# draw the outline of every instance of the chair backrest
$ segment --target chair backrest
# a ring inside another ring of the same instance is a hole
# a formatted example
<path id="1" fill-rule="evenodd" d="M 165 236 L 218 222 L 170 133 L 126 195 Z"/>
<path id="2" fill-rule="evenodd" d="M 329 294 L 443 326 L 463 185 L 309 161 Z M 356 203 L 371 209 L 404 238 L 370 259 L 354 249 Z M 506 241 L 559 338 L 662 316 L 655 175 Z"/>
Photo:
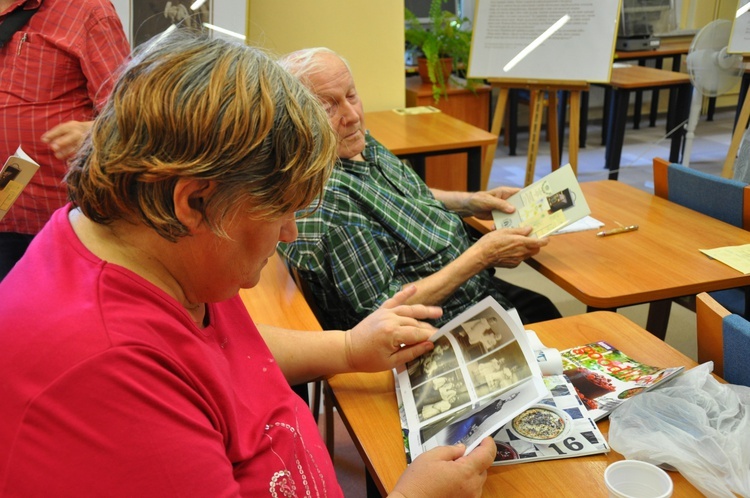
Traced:
<path id="1" fill-rule="evenodd" d="M 750 230 L 750 186 L 740 181 L 728 179 L 696 170 L 658 158 L 654 158 L 653 163 L 654 187 L 655 195 L 741 228 Z"/>
<path id="2" fill-rule="evenodd" d="M 746 360 L 750 352 L 750 322 L 741 316 L 731 313 L 722 306 L 707 293 L 700 293 L 696 298 L 698 361 L 702 363 L 709 360 L 714 362 L 714 372 L 732 384 L 750 386 L 750 363 Z"/>

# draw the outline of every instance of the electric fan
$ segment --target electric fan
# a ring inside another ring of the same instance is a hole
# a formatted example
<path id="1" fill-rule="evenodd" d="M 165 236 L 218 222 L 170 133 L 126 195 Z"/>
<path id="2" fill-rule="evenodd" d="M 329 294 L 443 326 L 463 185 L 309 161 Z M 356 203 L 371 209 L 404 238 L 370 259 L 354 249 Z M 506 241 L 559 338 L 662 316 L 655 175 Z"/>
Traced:
<path id="1" fill-rule="evenodd" d="M 693 88 L 691 106 L 688 120 L 683 158 L 683 165 L 688 166 L 696 126 L 700 115 L 703 96 L 715 97 L 728 91 L 740 81 L 744 70 L 741 54 L 728 54 L 727 49 L 732 27 L 732 22 L 727 20 L 715 20 L 710 23 L 700 30 L 693 40 L 687 56 L 687 67 Z"/>

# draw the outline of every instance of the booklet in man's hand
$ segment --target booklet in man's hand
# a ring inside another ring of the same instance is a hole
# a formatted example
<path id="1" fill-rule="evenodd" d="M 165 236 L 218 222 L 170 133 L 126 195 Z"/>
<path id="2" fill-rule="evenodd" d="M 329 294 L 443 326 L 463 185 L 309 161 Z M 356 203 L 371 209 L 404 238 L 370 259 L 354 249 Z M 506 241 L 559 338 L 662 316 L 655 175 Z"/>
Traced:
<path id="1" fill-rule="evenodd" d="M 575 387 L 580 398 L 587 407 L 592 418 L 597 421 L 606 416 L 628 398 L 655 387 L 674 377 L 683 370 L 683 367 L 664 368 L 647 365 L 632 359 L 606 342 L 597 342 L 561 351 L 564 373 Z"/>
<path id="2" fill-rule="evenodd" d="M 14 155 L 10 156 L 0 171 L 0 221 L 5 215 L 38 169 L 39 165 L 26 154 L 19 145 Z"/>
<path id="3" fill-rule="evenodd" d="M 590 210 L 584 197 L 579 184 L 570 164 L 560 168 L 509 197 L 508 201 L 516 207 L 515 211 L 509 214 L 498 211 L 493 211 L 493 218 L 497 229 L 532 226 L 532 236 L 539 238 L 547 236 L 590 214 Z"/>
<path id="4" fill-rule="evenodd" d="M 396 373 L 396 388 L 398 392 L 400 409 L 404 423 L 405 445 L 411 459 L 438 445 L 465 444 L 467 453 L 477 446 L 484 437 L 491 435 L 524 410 L 550 393 L 543 383 L 541 372 L 517 314 L 513 315 L 501 307 L 493 298 L 489 297 L 465 311 L 440 329 L 431 339 L 434 343 L 434 349 L 400 368 Z"/>

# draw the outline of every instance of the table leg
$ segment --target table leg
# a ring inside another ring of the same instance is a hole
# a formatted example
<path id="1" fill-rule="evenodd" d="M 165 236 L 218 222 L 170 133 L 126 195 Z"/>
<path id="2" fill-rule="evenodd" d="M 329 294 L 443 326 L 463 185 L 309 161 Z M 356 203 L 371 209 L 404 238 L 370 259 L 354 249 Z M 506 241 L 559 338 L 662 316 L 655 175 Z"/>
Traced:
<path id="1" fill-rule="evenodd" d="M 627 118 L 628 105 L 630 92 L 624 89 L 612 89 L 612 106 L 610 113 L 605 154 L 605 166 L 609 173 L 609 179 L 617 181 L 620 165 L 622 148 L 623 144 Z"/>
<path id="2" fill-rule="evenodd" d="M 655 127 L 655 125 L 658 113 L 658 106 L 660 93 L 660 89 L 657 88 L 652 91 L 652 95 L 651 99 L 649 119 L 649 127 Z M 657 57 L 655 60 L 655 68 L 659 69 L 663 69 L 663 57 Z"/>
<path id="3" fill-rule="evenodd" d="M 690 84 L 680 85 L 677 89 L 677 95 L 675 99 L 670 99 L 670 101 L 674 100 L 674 107 L 670 107 L 667 121 L 668 129 L 672 131 L 671 138 L 671 144 L 669 160 L 674 163 L 680 163 L 684 144 L 684 140 L 686 133 L 685 126 L 682 125 L 687 119 L 689 112 L 692 87 Z"/>
<path id="4" fill-rule="evenodd" d="M 668 299 L 650 303 L 649 308 L 646 327 L 644 328 L 663 341 L 665 339 L 672 300 Z"/>
<path id="5" fill-rule="evenodd" d="M 604 87 L 604 93 L 602 122 L 601 137 L 601 145 L 606 145 L 607 141 L 607 136 L 610 118 L 610 114 L 612 103 L 612 91 L 611 87 Z"/>
<path id="6" fill-rule="evenodd" d="M 635 96 L 633 120 L 633 129 L 639 129 L 640 127 L 641 114 L 642 104 L 642 90 L 635 90 Z M 638 62 L 638 66 L 646 66 L 646 60 L 641 58 Z"/>
<path id="7" fill-rule="evenodd" d="M 516 156 L 518 127 L 518 90 L 513 89 L 509 91 L 508 100 L 508 111 L 509 115 L 508 122 L 508 140 L 509 156 Z"/>
<path id="8" fill-rule="evenodd" d="M 558 98 L 558 142 L 560 145 L 560 153 L 562 158 L 562 150 L 564 149 L 566 120 L 567 109 L 570 91 L 565 90 L 561 90 L 557 92 Z"/>
<path id="9" fill-rule="evenodd" d="M 569 144 L 568 148 L 569 152 L 569 162 L 575 175 L 577 176 L 577 170 L 579 143 L 580 135 L 579 128 L 581 121 L 581 90 L 574 90 L 570 92 L 570 123 Z M 585 90 L 583 94 L 589 94 Z"/>
<path id="10" fill-rule="evenodd" d="M 467 150 L 467 190 L 472 192 L 481 190 L 481 177 L 482 155 L 482 147 L 474 147 Z"/>
<path id="11" fill-rule="evenodd" d="M 582 91 L 580 101 L 580 119 L 579 142 L 579 147 L 584 148 L 586 147 L 587 135 L 588 115 L 589 105 L 589 91 Z"/>

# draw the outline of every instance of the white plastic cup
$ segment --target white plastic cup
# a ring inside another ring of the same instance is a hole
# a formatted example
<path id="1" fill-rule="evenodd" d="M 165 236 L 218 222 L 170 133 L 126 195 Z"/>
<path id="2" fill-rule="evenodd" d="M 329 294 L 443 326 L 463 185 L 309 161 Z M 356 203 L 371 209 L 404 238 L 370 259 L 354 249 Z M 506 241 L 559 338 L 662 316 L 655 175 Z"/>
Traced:
<path id="1" fill-rule="evenodd" d="M 667 472 L 652 464 L 636 460 L 621 460 L 611 464 L 605 469 L 604 478 L 610 498 L 669 498 L 673 492 L 673 483 Z"/>

